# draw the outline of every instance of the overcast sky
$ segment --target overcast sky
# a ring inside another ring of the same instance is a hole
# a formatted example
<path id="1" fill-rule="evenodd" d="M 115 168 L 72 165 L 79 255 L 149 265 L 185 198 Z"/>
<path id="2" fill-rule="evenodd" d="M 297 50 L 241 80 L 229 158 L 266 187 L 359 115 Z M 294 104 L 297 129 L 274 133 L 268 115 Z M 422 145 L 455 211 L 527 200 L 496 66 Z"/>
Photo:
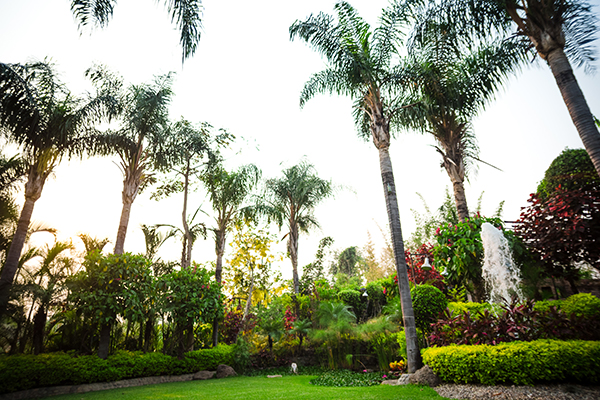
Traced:
<path id="1" fill-rule="evenodd" d="M 300 238 L 300 266 L 312 261 L 321 237 L 333 236 L 335 249 L 365 245 L 369 231 L 380 248 L 382 242 L 378 225 L 385 229 L 387 220 L 376 148 L 357 137 L 351 113 L 351 99 L 334 96 L 316 96 L 301 110 L 297 102 L 305 80 L 326 66 L 320 56 L 300 41 L 290 42 L 288 28 L 294 21 L 320 11 L 332 13 L 334 0 L 280 1 L 204 0 L 203 35 L 195 55 L 182 65 L 178 34 L 160 0 L 121 0 L 108 27 L 80 32 L 71 14 L 68 0 L 0 0 L 0 63 L 19 63 L 51 57 L 71 91 L 78 95 L 91 88 L 82 73 L 94 63 L 100 63 L 123 75 L 126 82 L 137 84 L 150 81 L 154 75 L 176 71 L 175 94 L 170 110 L 171 119 L 185 118 L 195 122 L 206 121 L 218 128 L 225 128 L 238 137 L 226 163 L 231 168 L 253 162 L 261 168 L 265 177 L 278 177 L 281 170 L 305 158 L 315 165 L 320 176 L 346 188 L 319 207 L 316 214 L 322 228 Z M 505 201 L 503 219 L 515 221 L 552 160 L 564 149 L 583 147 L 547 65 L 537 61 L 510 80 L 494 101 L 474 122 L 482 159 L 503 171 L 482 165 L 465 186 L 470 210 L 476 209 L 477 200 L 483 192 L 482 214 L 491 215 L 501 201 Z M 46 184 L 41 199 L 36 203 L 33 218 L 57 228 L 64 239 L 81 232 L 111 239 L 113 247 L 121 210 L 122 175 L 111 158 L 64 162 Z M 424 211 L 419 192 L 432 210 L 440 206 L 450 181 L 433 146 L 433 139 L 414 133 L 401 133 L 390 146 L 397 188 L 404 237 L 408 239 L 416 226 L 411 210 Z M 149 199 L 150 191 L 140 194 L 134 202 L 125 247 L 126 252 L 145 252 L 140 224 L 166 223 L 180 225 L 182 199 L 178 197 L 158 202 Z M 600 78 L 575 71 L 593 114 L 600 115 Z M 350 3 L 374 26 L 386 0 L 355 0 Z M 194 247 L 193 259 L 200 262 L 214 260 L 214 244 L 209 240 Z M 171 240 L 159 253 L 164 259 L 179 259 L 180 243 Z M 191 209 L 203 204 L 204 211 L 211 212 L 208 202 L 200 190 L 191 198 Z M 285 276 L 290 277 L 288 259 L 283 263 Z"/>

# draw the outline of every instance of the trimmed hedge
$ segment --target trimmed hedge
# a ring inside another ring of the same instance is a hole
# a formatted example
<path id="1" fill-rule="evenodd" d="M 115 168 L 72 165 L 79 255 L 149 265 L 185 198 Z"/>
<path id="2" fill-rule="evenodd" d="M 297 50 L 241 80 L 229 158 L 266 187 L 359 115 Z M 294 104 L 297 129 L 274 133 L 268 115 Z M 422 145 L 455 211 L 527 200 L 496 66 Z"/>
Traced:
<path id="1" fill-rule="evenodd" d="M 555 300 L 539 301 L 535 303 L 534 310 L 541 312 L 548 311 L 551 307 L 555 307 L 568 315 L 573 314 L 580 317 L 587 318 L 596 318 L 600 316 L 600 299 L 588 293 L 579 293 L 571 296 L 565 299 Z"/>
<path id="2" fill-rule="evenodd" d="M 598 384 L 600 380 L 600 341 L 574 341 L 538 340 L 530 342 L 514 342 L 495 345 L 456 345 L 428 348 L 423 351 L 423 359 L 445 382 L 464 383 L 479 383 L 489 385 L 514 383 L 530 385 L 540 382 L 577 382 L 587 384 Z"/>
<path id="3" fill-rule="evenodd" d="M 179 359 L 159 353 L 136 353 L 124 351 L 120 351 L 104 360 L 94 355 L 80 356 L 73 356 L 62 353 L 56 353 L 37 355 L 17 355 L 0 357 L 0 394 L 5 393 L 41 387 L 115 381 L 123 379 L 165 375 L 178 375 L 192 373 L 202 370 L 215 370 L 219 364 L 234 365 L 234 347 L 220 344 L 216 347 L 186 353 L 183 359 Z"/>

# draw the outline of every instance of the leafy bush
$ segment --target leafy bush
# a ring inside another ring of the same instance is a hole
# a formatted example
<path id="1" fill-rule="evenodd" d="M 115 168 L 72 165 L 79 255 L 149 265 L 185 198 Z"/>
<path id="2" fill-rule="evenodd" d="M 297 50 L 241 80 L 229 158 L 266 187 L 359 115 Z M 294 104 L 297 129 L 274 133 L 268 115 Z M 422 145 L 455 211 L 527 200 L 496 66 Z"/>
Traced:
<path id="1" fill-rule="evenodd" d="M 467 310 L 456 316 L 447 309 L 443 316 L 434 324 L 429 340 L 432 345 L 446 346 L 452 344 L 497 344 L 502 342 L 521 341 L 530 341 L 539 339 L 584 340 L 600 340 L 600 320 L 596 318 L 587 318 L 573 314 L 569 315 L 553 306 L 540 308 L 544 311 L 538 311 L 532 301 L 522 304 L 515 303 L 503 306 L 503 312 L 496 314 L 492 314 L 487 310 L 477 313 L 475 318 Z"/>
<path id="2" fill-rule="evenodd" d="M 345 290 L 341 290 L 338 294 L 338 299 L 347 305 L 351 307 L 354 313 L 358 317 L 363 314 L 364 309 L 365 304 L 366 306 L 366 299 L 363 305 L 363 300 L 359 291 L 351 289 L 347 289 Z"/>
<path id="3" fill-rule="evenodd" d="M 590 318 L 595 318 L 599 317 L 600 311 L 600 299 L 588 293 L 582 293 L 573 295 L 562 301 L 561 309 L 567 314 L 574 314 L 581 317 Z"/>
<path id="4" fill-rule="evenodd" d="M 537 340 L 539 341 L 505 343 L 495 346 L 486 345 L 433 347 L 423 350 L 423 359 L 445 382 L 466 383 L 479 383 L 489 385 L 502 383 L 525 384 L 529 385 L 540 382 L 578 382 L 588 384 L 597 384 L 600 380 L 600 342 L 580 341 Z"/>
<path id="5" fill-rule="evenodd" d="M 488 303 L 468 302 L 449 302 L 447 307 L 452 313 L 456 315 L 465 312 L 469 312 L 472 319 L 477 319 L 477 316 L 487 310 L 492 313 L 495 313 L 501 310 L 499 306 Z"/>
<path id="6" fill-rule="evenodd" d="M 345 387 L 356 387 L 363 386 L 361 387 L 380 385 L 383 380 L 384 372 L 365 372 L 359 373 L 347 370 L 337 370 L 335 371 L 329 371 L 318 377 L 310 381 L 310 384 L 322 386 Z"/>
<path id="7" fill-rule="evenodd" d="M 437 288 L 427 284 L 414 286 L 411 290 L 416 326 L 424 331 L 428 332 L 431 331 L 431 324 L 437 321 L 439 314 L 444 311 L 447 307 L 448 302 L 444 294 Z"/>
<path id="8" fill-rule="evenodd" d="M 221 344 L 214 348 L 186 353 L 184 358 L 180 360 L 170 356 L 158 353 L 139 353 L 120 351 L 104 360 L 94 356 L 73 356 L 62 353 L 43 354 L 38 356 L 28 355 L 20 355 L 0 357 L 0 393 L 6 393 L 40 387 L 113 381 L 124 379 L 151 376 L 187 374 L 203 370 L 215 370 L 219 364 L 233 365 L 234 361 L 234 347 Z"/>

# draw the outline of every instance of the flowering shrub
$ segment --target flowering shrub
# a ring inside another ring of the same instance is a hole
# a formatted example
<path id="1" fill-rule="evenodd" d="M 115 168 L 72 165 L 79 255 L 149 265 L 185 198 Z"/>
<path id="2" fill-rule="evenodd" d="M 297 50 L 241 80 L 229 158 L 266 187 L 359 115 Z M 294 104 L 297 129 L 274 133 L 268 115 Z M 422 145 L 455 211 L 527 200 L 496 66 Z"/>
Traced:
<path id="1" fill-rule="evenodd" d="M 289 307 L 287 307 L 285 312 L 284 315 L 284 328 L 286 332 L 289 331 L 294 328 L 294 323 L 297 319 L 295 314 L 291 311 Z"/>
<path id="2" fill-rule="evenodd" d="M 237 308 L 230 309 L 225 315 L 222 325 L 221 333 L 224 343 L 229 344 L 235 343 L 238 336 L 241 333 L 245 334 L 250 332 L 257 324 L 257 318 L 255 314 L 249 313 L 244 323 L 242 323 L 243 315 L 243 311 L 239 305 Z"/>
<path id="3" fill-rule="evenodd" d="M 393 371 L 405 371 L 407 367 L 406 361 L 404 360 L 400 360 L 398 361 L 394 361 L 389 364 L 390 369 Z"/>

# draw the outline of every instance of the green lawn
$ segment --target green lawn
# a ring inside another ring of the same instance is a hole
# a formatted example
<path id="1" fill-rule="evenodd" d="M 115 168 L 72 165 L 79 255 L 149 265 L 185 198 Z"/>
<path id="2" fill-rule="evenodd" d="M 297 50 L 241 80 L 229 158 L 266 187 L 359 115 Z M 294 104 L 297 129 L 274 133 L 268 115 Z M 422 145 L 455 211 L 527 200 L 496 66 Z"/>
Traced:
<path id="1" fill-rule="evenodd" d="M 305 399 L 309 400 L 330 399 L 342 399 L 346 400 L 363 399 L 383 400 L 388 399 L 416 400 L 433 399 L 445 399 L 428 387 L 406 386 L 390 386 L 386 385 L 367 387 L 332 387 L 314 386 L 309 383 L 313 376 L 289 376 L 281 378 L 251 377 L 240 376 L 226 379 L 172 383 L 145 386 L 52 397 L 52 400 L 107 399 L 196 399 L 243 400 L 266 399 Z"/>

